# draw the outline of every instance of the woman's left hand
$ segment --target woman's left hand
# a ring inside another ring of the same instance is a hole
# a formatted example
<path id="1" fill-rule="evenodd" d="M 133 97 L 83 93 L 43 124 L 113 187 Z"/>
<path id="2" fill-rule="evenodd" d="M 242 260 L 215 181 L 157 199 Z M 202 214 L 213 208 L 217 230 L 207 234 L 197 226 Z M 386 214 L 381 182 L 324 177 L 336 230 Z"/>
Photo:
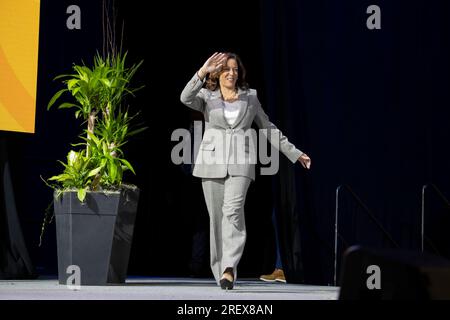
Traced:
<path id="1" fill-rule="evenodd" d="M 298 160 L 302 165 L 304 168 L 309 169 L 310 169 L 311 161 L 311 160 L 308 155 L 307 156 L 304 152 L 298 159 Z"/>

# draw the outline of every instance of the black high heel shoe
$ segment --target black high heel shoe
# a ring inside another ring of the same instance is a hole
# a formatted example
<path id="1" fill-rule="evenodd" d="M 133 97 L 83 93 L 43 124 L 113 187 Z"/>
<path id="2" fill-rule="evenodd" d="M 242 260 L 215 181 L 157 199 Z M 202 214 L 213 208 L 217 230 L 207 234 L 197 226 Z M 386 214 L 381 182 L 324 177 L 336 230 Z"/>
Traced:
<path id="1" fill-rule="evenodd" d="M 223 276 L 221 280 L 220 278 L 220 285 L 222 289 L 227 290 L 232 290 L 234 286 L 234 277 L 233 272 L 231 268 L 227 268 L 224 272 L 224 274 L 226 273 L 230 274 L 233 280 L 231 281 L 224 277 Z"/>
<path id="2" fill-rule="evenodd" d="M 229 279 L 223 278 L 220 281 L 220 285 L 222 289 L 227 290 L 232 290 L 234 285 L 233 282 L 228 280 Z"/>

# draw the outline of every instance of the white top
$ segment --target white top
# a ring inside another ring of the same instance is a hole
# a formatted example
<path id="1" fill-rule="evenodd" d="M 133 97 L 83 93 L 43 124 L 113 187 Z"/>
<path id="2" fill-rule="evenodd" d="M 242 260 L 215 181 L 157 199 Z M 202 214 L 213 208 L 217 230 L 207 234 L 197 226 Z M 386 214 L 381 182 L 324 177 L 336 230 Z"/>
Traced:
<path id="1" fill-rule="evenodd" d="M 239 113 L 239 100 L 232 102 L 228 102 L 224 101 L 224 113 L 225 119 L 229 126 L 233 125 L 236 120 Z"/>

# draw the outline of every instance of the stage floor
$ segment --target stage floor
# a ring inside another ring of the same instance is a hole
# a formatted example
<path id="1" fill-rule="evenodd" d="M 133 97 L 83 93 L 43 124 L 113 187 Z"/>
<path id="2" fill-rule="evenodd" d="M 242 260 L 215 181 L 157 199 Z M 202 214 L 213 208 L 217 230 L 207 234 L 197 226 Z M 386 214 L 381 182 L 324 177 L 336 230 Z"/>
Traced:
<path id="1" fill-rule="evenodd" d="M 18 280 L 0 280 L 0 300 L 337 300 L 339 292 L 339 287 L 275 283 L 268 283 L 255 279 L 239 279 L 233 290 L 225 291 L 219 288 L 212 279 L 131 277 L 127 279 L 124 285 L 92 286 L 82 286 L 80 290 L 73 290 L 64 285 L 59 285 L 56 279 Z"/>

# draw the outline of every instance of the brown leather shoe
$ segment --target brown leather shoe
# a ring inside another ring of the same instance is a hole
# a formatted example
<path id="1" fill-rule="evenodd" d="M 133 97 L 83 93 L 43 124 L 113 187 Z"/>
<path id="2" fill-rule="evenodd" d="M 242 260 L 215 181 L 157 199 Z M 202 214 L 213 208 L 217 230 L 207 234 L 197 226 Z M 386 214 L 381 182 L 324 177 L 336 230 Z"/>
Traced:
<path id="1" fill-rule="evenodd" d="M 274 282 L 276 281 L 286 283 L 286 281 L 284 273 L 282 269 L 276 269 L 269 275 L 264 275 L 260 276 L 260 280 L 267 282 Z"/>

